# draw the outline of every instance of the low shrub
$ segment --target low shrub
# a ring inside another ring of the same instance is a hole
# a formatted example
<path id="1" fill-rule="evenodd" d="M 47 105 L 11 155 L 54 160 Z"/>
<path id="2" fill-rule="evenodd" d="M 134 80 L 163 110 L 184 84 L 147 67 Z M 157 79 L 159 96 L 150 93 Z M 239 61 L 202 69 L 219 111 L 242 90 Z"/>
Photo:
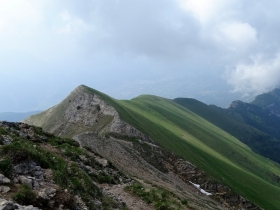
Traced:
<path id="1" fill-rule="evenodd" d="M 131 185 L 132 186 L 128 186 L 124 189 L 142 198 L 145 202 L 149 204 L 153 204 L 156 210 L 173 210 L 182 209 L 182 205 L 180 204 L 187 205 L 187 201 L 186 200 L 179 202 L 179 198 L 173 194 L 164 189 L 157 187 L 152 188 L 154 189 L 145 189 L 145 186 L 138 182 L 136 182 Z"/>
<path id="2" fill-rule="evenodd" d="M 53 156 L 54 155 L 49 152 L 47 152 L 37 147 L 36 150 L 30 142 L 25 140 L 20 140 L 22 141 L 14 141 L 12 144 L 3 146 L 1 152 L 3 154 L 9 157 L 12 161 L 16 163 L 19 162 L 26 160 L 32 160 L 36 162 L 39 165 L 44 168 L 49 168 L 55 164 L 55 162 L 52 158 Z"/>
<path id="3" fill-rule="evenodd" d="M 0 163 L 0 172 L 5 176 L 10 178 L 11 174 L 12 174 L 12 170 L 13 168 L 12 163 L 10 159 L 3 159 L 5 160 L 1 160 Z"/>
<path id="4" fill-rule="evenodd" d="M 36 199 L 36 195 L 29 186 L 25 185 L 22 185 L 19 191 L 13 196 L 13 200 L 22 205 L 29 205 L 34 203 Z"/>
<path id="5" fill-rule="evenodd" d="M 9 133 L 6 131 L 7 130 L 1 127 L 0 128 L 0 134 L 5 135 L 6 135 Z"/>

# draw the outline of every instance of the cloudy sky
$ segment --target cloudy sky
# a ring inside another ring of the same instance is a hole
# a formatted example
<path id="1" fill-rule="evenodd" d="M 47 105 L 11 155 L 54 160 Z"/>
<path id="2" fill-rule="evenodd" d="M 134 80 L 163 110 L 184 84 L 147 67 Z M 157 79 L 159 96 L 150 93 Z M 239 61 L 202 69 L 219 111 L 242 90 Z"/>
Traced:
<path id="1" fill-rule="evenodd" d="M 249 100 L 256 95 L 270 90 L 280 85 L 280 24 L 279 1 L 245 0 L 108 0 L 0 0 L 0 95 L 1 99 L 0 112 L 42 110 L 50 107 L 59 102 L 71 92 L 77 85 L 84 84 L 108 94 L 118 99 L 129 99 L 141 94 L 152 94 L 170 98 L 181 97 L 191 97 L 205 102 L 225 107 L 234 99 Z"/>

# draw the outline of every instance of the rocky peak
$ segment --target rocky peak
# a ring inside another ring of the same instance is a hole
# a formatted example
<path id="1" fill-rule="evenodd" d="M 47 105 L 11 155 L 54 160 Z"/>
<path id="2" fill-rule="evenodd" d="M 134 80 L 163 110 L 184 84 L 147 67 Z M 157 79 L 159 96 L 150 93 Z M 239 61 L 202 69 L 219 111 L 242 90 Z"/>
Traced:
<path id="1" fill-rule="evenodd" d="M 68 97 L 59 104 L 38 115 L 39 121 L 36 115 L 29 118 L 24 121 L 29 124 L 37 126 L 41 126 L 44 130 L 63 137 L 73 137 L 78 134 L 89 132 L 93 132 L 100 136 L 105 135 L 108 133 L 117 133 L 121 135 L 125 135 L 140 138 L 147 141 L 151 141 L 151 139 L 147 136 L 132 126 L 122 120 L 121 119 L 116 109 L 107 102 L 97 93 L 87 91 L 85 86 L 81 85 L 74 90 Z"/>
<path id="2" fill-rule="evenodd" d="M 244 105 L 244 102 L 243 102 L 239 100 L 236 100 L 232 102 L 229 107 L 230 108 L 234 109 L 239 108 Z"/>
<path id="3" fill-rule="evenodd" d="M 268 111 L 272 114 L 278 117 L 280 117 L 280 89 L 278 88 L 275 89 L 267 93 L 264 93 L 260 95 L 256 96 L 255 100 L 252 102 L 251 103 L 260 107 Z"/>

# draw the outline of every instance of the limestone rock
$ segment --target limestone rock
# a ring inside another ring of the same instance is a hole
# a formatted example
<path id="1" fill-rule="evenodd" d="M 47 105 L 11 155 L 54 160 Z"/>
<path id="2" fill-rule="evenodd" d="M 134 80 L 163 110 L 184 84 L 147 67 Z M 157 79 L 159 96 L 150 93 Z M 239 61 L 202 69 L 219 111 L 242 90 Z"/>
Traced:
<path id="1" fill-rule="evenodd" d="M 10 191 L 11 189 L 9 187 L 5 186 L 0 186 L 0 193 L 3 194 L 4 194 Z"/>
<path id="2" fill-rule="evenodd" d="M 46 199 L 48 200 L 56 195 L 56 189 L 49 187 L 47 188 L 43 188 L 38 194 L 41 198 Z"/>
<path id="3" fill-rule="evenodd" d="M 32 187 L 32 179 L 30 179 L 25 176 L 19 176 L 19 179 L 20 183 L 24 184 L 30 187 L 31 189 Z"/>
<path id="4" fill-rule="evenodd" d="M 37 179 L 44 179 L 44 174 L 43 169 L 34 162 L 33 161 L 29 161 L 27 162 L 22 162 L 19 164 L 15 166 L 14 165 L 14 170 L 16 174 L 21 175 L 25 175 L 29 174 L 36 178 Z"/>
<path id="5" fill-rule="evenodd" d="M 39 189 L 40 186 L 37 180 L 33 180 L 32 184 L 32 188 L 35 189 Z"/>
<path id="6" fill-rule="evenodd" d="M 107 159 L 96 157 L 95 160 L 104 167 L 105 167 L 109 164 L 108 163 Z"/>
<path id="7" fill-rule="evenodd" d="M 33 205 L 26 206 L 22 206 L 18 204 L 11 201 L 6 201 L 8 200 L 2 199 L 0 197 L 0 209 L 3 210 L 16 210 L 14 209 L 21 210 L 40 210 L 39 208 L 35 207 L 31 206 Z"/>
<path id="8" fill-rule="evenodd" d="M 0 184 L 7 184 L 11 182 L 11 180 L 6 177 L 2 174 L 0 174 Z"/>

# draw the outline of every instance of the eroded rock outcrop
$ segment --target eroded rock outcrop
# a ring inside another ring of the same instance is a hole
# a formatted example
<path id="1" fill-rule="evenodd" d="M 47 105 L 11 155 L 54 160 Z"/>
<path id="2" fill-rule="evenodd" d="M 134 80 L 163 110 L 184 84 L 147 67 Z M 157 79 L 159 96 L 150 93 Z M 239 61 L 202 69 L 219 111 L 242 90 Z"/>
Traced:
<path id="1" fill-rule="evenodd" d="M 46 131 L 62 137 L 72 137 L 78 134 L 89 132 L 93 132 L 102 137 L 108 133 L 115 133 L 121 135 L 125 135 L 139 138 L 146 141 L 152 141 L 149 137 L 127 123 L 120 119 L 119 114 L 114 107 L 109 104 L 96 94 L 88 92 L 84 86 L 79 86 L 64 100 L 59 104 L 42 113 L 38 117 L 32 116 L 23 122 L 33 125 L 42 127 Z"/>

